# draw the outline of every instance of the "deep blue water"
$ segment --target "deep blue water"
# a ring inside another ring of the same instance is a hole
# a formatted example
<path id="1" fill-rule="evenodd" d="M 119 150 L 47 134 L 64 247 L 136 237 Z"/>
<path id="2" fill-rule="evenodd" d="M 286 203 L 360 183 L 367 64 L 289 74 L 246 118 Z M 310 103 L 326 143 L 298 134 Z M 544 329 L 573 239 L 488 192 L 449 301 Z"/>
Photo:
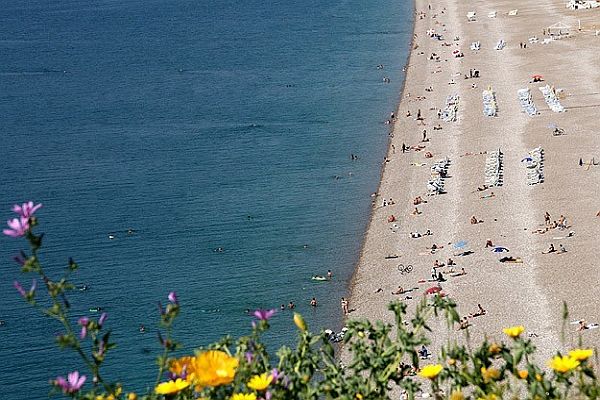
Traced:
<path id="1" fill-rule="evenodd" d="M 209 343 L 224 334 L 240 335 L 248 331 L 250 318 L 243 313 L 246 308 L 271 307 L 294 300 L 312 328 L 340 327 L 339 299 L 347 290 L 369 216 L 371 193 L 376 190 L 389 127 L 382 123 L 398 102 L 412 26 L 412 2 L 384 0 L 256 1 L 65 0 L 58 2 L 33 0 L 12 2 L 3 1 L 0 28 L 0 220 L 8 220 L 12 203 L 31 199 L 45 204 L 38 214 L 46 236 L 43 257 L 47 270 L 56 278 L 70 255 L 82 265 L 73 281 L 90 285 L 90 291 L 70 294 L 74 320 L 96 305 L 106 308 L 118 350 L 108 357 L 107 378 L 129 382 L 127 389 L 142 389 L 155 378 L 157 300 L 165 302 L 168 291 L 177 290 L 184 309 L 175 334 L 189 349 Z M 57 350 L 51 341 L 61 328 L 24 305 L 12 286 L 14 278 L 29 283 L 10 259 L 25 242 L 2 237 L 0 241 L 0 318 L 6 322 L 0 329 L 0 399 L 14 400 L 47 397 L 49 379 L 82 366 L 70 353 Z M 269 341 L 274 345 L 290 342 L 294 329 L 289 310 L 274 317 Z M 324 273 L 332 268 L 336 279 L 327 283 L 311 283 L 310 275 Z M 320 307 L 311 311 L 308 301 L 315 295 Z M 146 334 L 137 333 L 139 324 L 147 325 Z M 392 83 L 383 84 L 382 77 L 390 76 Z M 351 152 L 361 157 L 351 162 Z"/>

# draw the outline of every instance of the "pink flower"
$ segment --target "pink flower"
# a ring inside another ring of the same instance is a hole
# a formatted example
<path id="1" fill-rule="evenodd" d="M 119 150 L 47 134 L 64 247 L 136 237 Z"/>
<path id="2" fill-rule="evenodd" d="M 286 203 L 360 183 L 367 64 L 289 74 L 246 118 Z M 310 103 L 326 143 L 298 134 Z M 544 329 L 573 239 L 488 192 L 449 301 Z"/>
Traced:
<path id="1" fill-rule="evenodd" d="M 14 286 L 15 288 L 19 293 L 22 297 L 25 297 L 27 293 L 26 292 L 23 288 L 18 281 L 14 281 Z"/>
<path id="2" fill-rule="evenodd" d="M 261 309 L 254 311 L 253 315 L 259 320 L 263 320 L 265 321 L 269 319 L 274 315 L 276 311 L 275 309 L 267 310 L 259 310 Z"/>
<path id="3" fill-rule="evenodd" d="M 176 293 L 173 291 L 168 294 L 168 300 L 175 305 L 178 305 L 178 299 Z"/>
<path id="4" fill-rule="evenodd" d="M 78 321 L 78 324 L 82 326 L 80 334 L 80 338 L 84 340 L 87 335 L 87 329 L 89 322 L 89 318 L 85 317 L 81 317 Z"/>
<path id="5" fill-rule="evenodd" d="M 18 214 L 22 217 L 28 219 L 33 216 L 33 215 L 38 209 L 42 207 L 42 204 L 38 204 L 36 205 L 31 201 L 28 202 L 21 205 L 15 204 L 11 210 Z"/>
<path id="6" fill-rule="evenodd" d="M 60 387 L 65 394 L 70 393 L 74 393 L 78 391 L 82 387 L 85 382 L 87 378 L 84 374 L 80 376 L 78 371 L 75 371 L 68 374 L 68 378 L 66 379 L 60 376 L 54 381 L 54 385 Z"/>
<path id="7" fill-rule="evenodd" d="M 16 218 L 6 221 L 10 229 L 4 229 L 3 232 L 5 235 L 13 237 L 20 237 L 24 236 L 27 230 L 29 230 L 29 223 L 27 218 L 21 216 L 20 218 Z"/>

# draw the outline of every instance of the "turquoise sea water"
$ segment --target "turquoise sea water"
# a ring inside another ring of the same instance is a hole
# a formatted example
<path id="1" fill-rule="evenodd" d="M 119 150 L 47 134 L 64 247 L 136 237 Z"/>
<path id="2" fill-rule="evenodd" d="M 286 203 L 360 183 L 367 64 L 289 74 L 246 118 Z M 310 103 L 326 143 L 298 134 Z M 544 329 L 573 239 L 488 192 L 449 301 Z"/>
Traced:
<path id="1" fill-rule="evenodd" d="M 72 255 L 82 266 L 73 281 L 91 286 L 89 291 L 71 294 L 74 319 L 100 305 L 110 314 L 107 323 L 120 347 L 108 357 L 107 378 L 128 381 L 128 389 L 142 389 L 155 378 L 157 302 L 176 289 L 184 310 L 177 324 L 176 337 L 190 348 L 203 345 L 227 333 L 237 335 L 247 332 L 250 320 L 243 310 L 278 306 L 293 300 L 312 328 L 340 328 L 339 298 L 346 293 L 370 212 L 370 193 L 376 190 L 389 127 L 383 123 L 398 101 L 412 28 L 412 2 L 383 0 L 271 1 L 111 1 L 109 0 L 4 2 L 0 31 L 0 167 L 0 219 L 9 219 L 11 204 L 30 199 L 45 203 L 39 215 L 46 236 L 43 260 L 55 277 Z M 11 283 L 18 278 L 28 285 L 11 259 L 24 242 L 4 237 L 0 239 L 0 317 L 6 324 L 0 327 L 0 399 L 47 398 L 49 379 L 81 367 L 76 358 L 55 348 L 52 341 L 61 328 L 32 311 L 18 296 Z M 294 330 L 289 311 L 275 315 L 269 341 L 274 345 L 290 342 Z M 313 283 L 309 276 L 324 273 L 331 268 L 336 278 L 328 283 Z M 320 303 L 315 311 L 307 304 L 314 295 Z M 147 327 L 145 335 L 138 332 L 140 323 Z"/>

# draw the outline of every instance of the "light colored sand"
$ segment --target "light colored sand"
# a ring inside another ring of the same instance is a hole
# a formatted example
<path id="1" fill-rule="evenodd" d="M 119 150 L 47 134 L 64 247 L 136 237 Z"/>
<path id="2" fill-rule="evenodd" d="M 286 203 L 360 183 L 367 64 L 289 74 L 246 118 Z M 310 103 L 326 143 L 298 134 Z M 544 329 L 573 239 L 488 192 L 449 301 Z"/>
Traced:
<path id="1" fill-rule="evenodd" d="M 430 12 L 427 1 L 416 0 L 416 10 L 428 13 L 422 20 L 417 17 L 415 28 L 417 49 L 411 53 L 403 99 L 399 107 L 390 151 L 360 261 L 354 276 L 350 307 L 356 309 L 351 316 L 392 321 L 386 307 L 396 286 L 420 288 L 412 294 L 417 302 L 427 285 L 417 285 L 417 279 L 429 277 L 434 260 L 446 261 L 453 251 L 451 244 L 466 239 L 474 254 L 464 257 L 453 257 L 458 269 L 465 267 L 467 276 L 449 279 L 443 285 L 444 290 L 457 301 L 462 315 L 475 311 L 479 302 L 489 311 L 487 315 L 473 319 L 472 334 L 476 340 L 485 332 L 493 338 L 502 339 L 501 327 L 520 324 L 538 335 L 534 340 L 544 358 L 557 349 L 575 345 L 578 337 L 572 324 L 567 326 L 566 344 L 561 344 L 561 305 L 563 300 L 570 304 L 571 318 L 600 323 L 599 293 L 600 269 L 600 218 L 595 216 L 599 209 L 600 166 L 588 168 L 578 166 L 579 158 L 600 160 L 600 122 L 600 39 L 591 29 L 595 20 L 600 30 L 600 10 L 568 11 L 564 1 L 544 0 L 530 3 L 514 0 L 497 0 L 466 2 L 447 0 L 434 1 Z M 468 152 L 478 153 L 500 148 L 505 154 L 504 186 L 491 189 L 497 196 L 482 200 L 476 188 L 484 183 L 485 155 L 461 156 Z M 430 163 L 447 156 L 451 159 L 450 177 L 446 182 L 446 195 L 425 197 Z M 545 149 L 545 184 L 526 186 L 525 169 L 520 161 L 528 151 L 539 145 Z M 525 50 L 518 45 L 534 35 L 543 40 L 542 29 L 561 20 L 572 26 L 572 37 L 547 44 L 528 44 Z M 567 235 L 564 231 L 554 230 L 542 235 L 531 233 L 543 224 L 546 210 L 556 219 L 564 213 L 576 234 L 570 239 L 552 239 Z M 441 122 L 442 130 L 431 129 L 438 121 L 435 108 L 443 108 L 446 96 L 460 94 L 459 121 L 452 123 Z M 568 111 L 558 114 L 550 111 L 538 88 L 546 83 L 565 89 L 566 97 L 561 101 Z M 517 98 L 517 89 L 529 87 L 540 114 L 531 118 L 522 113 Z M 496 91 L 499 112 L 496 118 L 484 117 L 482 110 L 482 90 L 489 85 Z M 486 239 L 510 249 L 509 255 L 523 257 L 524 264 L 501 264 L 498 255 L 484 249 Z M 417 145 L 424 129 L 431 140 L 424 151 L 402 154 L 402 144 Z M 463 334 L 440 327 L 435 334 L 436 346 Z M 600 344 L 600 329 L 583 332 L 583 341 L 590 345 Z M 541 255 L 550 243 L 563 243 L 568 253 Z M 412 216 L 412 199 L 420 195 L 429 202 L 419 206 L 422 215 Z M 411 240 L 408 232 L 432 229 L 433 236 Z M 552 137 L 549 123 L 555 123 L 566 130 L 566 136 Z M 415 265 L 414 272 L 404 276 L 396 269 L 399 263 Z M 386 218 L 392 214 L 398 218 L 399 232 L 392 232 Z M 424 33 L 431 28 L 444 35 L 444 41 L 433 40 Z M 480 69 L 482 78 L 464 80 L 470 68 Z M 424 114 L 426 126 L 420 126 L 414 119 L 418 108 Z M 547 82 L 530 84 L 531 74 L 542 74 Z M 434 243 L 445 247 L 432 256 L 425 249 Z M 477 22 L 466 22 L 467 11 L 477 11 Z M 501 51 L 492 49 L 499 39 L 504 39 L 508 45 Z M 469 49 L 470 42 L 481 41 L 481 50 L 475 53 Z M 485 221 L 473 226 L 468 221 L 473 214 Z M 451 51 L 458 48 L 464 52 L 464 58 L 453 58 Z M 381 207 L 383 198 L 394 199 L 396 205 Z M 441 57 L 439 63 L 428 59 L 433 51 Z M 518 16 L 507 16 L 508 10 L 519 8 Z M 384 259 L 387 254 L 399 254 L 399 259 Z M 411 166 L 415 162 L 427 162 L 427 167 Z M 496 10 L 497 18 L 488 18 L 488 12 Z M 433 159 L 424 158 L 425 151 L 434 153 Z M 578 18 L 585 30 L 577 33 Z M 426 100 L 416 101 L 417 96 L 425 96 Z M 414 117 L 404 117 L 408 109 Z M 431 85 L 434 92 L 424 91 Z"/>

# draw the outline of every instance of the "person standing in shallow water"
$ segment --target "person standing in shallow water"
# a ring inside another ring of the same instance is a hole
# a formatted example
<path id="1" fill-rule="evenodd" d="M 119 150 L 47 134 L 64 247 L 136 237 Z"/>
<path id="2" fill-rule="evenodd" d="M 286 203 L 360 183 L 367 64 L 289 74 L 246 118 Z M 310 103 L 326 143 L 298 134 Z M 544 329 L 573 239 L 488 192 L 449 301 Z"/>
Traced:
<path id="1" fill-rule="evenodd" d="M 317 301 L 315 297 L 313 297 L 310 302 L 310 305 L 313 307 L 317 307 Z"/>
<path id="2" fill-rule="evenodd" d="M 344 314 L 344 315 L 348 315 L 349 313 L 348 304 L 348 300 L 343 297 L 341 299 L 341 307 Z"/>

